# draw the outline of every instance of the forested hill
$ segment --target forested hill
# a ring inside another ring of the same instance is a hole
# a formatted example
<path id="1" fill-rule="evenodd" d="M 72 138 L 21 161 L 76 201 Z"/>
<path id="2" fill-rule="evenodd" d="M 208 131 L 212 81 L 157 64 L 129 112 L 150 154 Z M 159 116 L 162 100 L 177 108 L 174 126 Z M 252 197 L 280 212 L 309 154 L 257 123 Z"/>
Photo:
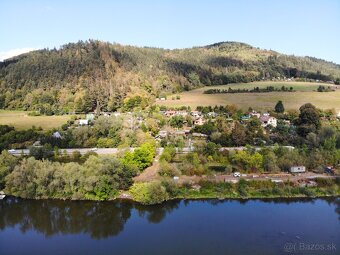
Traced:
<path id="1" fill-rule="evenodd" d="M 163 93 L 187 90 L 204 85 L 215 85 L 239 82 L 248 82 L 276 77 L 298 77 L 328 81 L 340 78 L 340 65 L 310 57 L 298 57 L 285 55 L 272 51 L 259 49 L 243 43 L 231 42 L 224 42 L 202 47 L 170 50 L 155 48 L 126 46 L 90 40 L 85 42 L 71 43 L 63 46 L 59 49 L 46 49 L 30 52 L 0 63 L 0 108 L 38 110 L 47 114 L 66 112 L 85 112 L 97 109 L 108 111 L 123 107 L 129 109 L 138 106 L 143 107 Z"/>

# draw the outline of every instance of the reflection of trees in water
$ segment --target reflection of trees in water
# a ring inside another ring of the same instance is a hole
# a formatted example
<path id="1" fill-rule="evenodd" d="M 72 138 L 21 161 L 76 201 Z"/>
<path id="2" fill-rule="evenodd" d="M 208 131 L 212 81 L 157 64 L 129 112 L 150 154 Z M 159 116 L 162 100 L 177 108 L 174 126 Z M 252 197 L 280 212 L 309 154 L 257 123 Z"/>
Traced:
<path id="1" fill-rule="evenodd" d="M 139 204 L 135 204 L 135 207 L 138 211 L 139 215 L 143 217 L 146 216 L 146 217 L 150 223 L 159 223 L 165 218 L 167 214 L 171 212 L 175 209 L 178 209 L 180 202 L 179 200 L 174 200 L 161 204 L 162 205 L 144 206 Z"/>
<path id="2" fill-rule="evenodd" d="M 338 219 L 340 220 L 340 198 L 337 198 L 334 202 L 336 206 L 336 209 L 335 210 L 338 215 Z"/>
<path id="3" fill-rule="evenodd" d="M 99 239 L 117 235 L 123 230 L 125 224 L 131 216 L 131 211 L 136 210 L 141 217 L 145 217 L 150 223 L 160 223 L 170 213 L 174 210 L 179 208 L 180 201 L 172 201 L 154 206 L 145 206 L 131 202 L 123 202 L 119 201 L 109 202 L 71 201 L 45 200 L 24 200 L 13 198 L 8 198 L 0 203 L 0 230 L 18 225 L 23 232 L 34 230 L 49 236 L 61 233 L 64 234 L 89 233 L 93 238 Z M 260 201 L 270 203 L 280 203 L 309 202 L 314 201 L 309 199 L 268 199 Z M 340 221 L 340 198 L 324 199 L 330 204 L 336 205 L 335 211 L 338 213 Z M 227 201 L 213 200 L 202 200 L 212 205 L 217 205 Z M 183 205 L 185 206 L 194 201 L 184 200 Z M 246 204 L 247 200 L 237 202 Z"/>
<path id="4" fill-rule="evenodd" d="M 88 233 L 94 238 L 99 239 L 117 235 L 123 230 L 125 224 L 131 216 L 131 209 L 136 208 L 140 214 L 147 215 L 148 220 L 153 223 L 159 223 L 165 218 L 166 214 L 170 212 L 178 207 L 178 203 L 166 203 L 160 206 L 152 207 L 141 206 L 134 203 L 117 201 L 111 202 L 73 201 L 43 200 L 24 200 L 13 198 L 8 198 L 0 203 L 0 210 L 1 214 L 0 221 L 0 229 L 19 225 L 21 231 L 35 230 L 49 236 L 60 233 L 64 234 L 83 233 Z"/>

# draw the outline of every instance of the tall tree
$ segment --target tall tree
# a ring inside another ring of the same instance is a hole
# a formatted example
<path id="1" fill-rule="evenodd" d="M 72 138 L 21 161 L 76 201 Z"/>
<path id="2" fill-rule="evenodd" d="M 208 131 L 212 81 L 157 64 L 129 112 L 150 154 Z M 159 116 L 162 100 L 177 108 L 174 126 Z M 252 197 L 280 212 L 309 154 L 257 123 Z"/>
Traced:
<path id="1" fill-rule="evenodd" d="M 298 117 L 297 124 L 298 128 L 297 129 L 298 134 L 304 137 L 305 137 L 311 132 L 316 132 L 320 129 L 321 125 L 320 118 L 319 114 L 315 106 L 310 103 L 305 103 L 307 104 L 302 105 L 299 110 L 300 110 L 299 119 Z"/>
<path id="2" fill-rule="evenodd" d="M 279 113 L 283 113 L 285 110 L 283 103 L 280 99 L 275 106 L 275 112 Z"/>

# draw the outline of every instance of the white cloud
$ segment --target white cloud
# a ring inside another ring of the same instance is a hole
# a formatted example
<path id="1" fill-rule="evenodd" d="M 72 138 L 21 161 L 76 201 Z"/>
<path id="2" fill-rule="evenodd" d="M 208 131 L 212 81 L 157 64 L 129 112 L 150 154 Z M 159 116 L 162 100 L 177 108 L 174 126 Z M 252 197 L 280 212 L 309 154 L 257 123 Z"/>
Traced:
<path id="1" fill-rule="evenodd" d="M 37 50 L 34 48 L 20 48 L 18 49 L 13 49 L 6 51 L 4 51 L 0 52 L 0 61 L 2 61 L 9 58 L 25 53 L 26 53 L 30 51 Z"/>

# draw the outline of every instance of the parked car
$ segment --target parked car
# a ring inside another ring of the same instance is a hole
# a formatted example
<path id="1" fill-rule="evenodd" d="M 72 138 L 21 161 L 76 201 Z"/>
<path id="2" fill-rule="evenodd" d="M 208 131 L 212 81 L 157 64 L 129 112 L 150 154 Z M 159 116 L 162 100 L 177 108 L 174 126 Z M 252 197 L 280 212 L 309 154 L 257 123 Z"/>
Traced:
<path id="1" fill-rule="evenodd" d="M 332 175 L 336 174 L 335 173 L 332 167 L 325 167 L 324 172 L 325 170 L 325 173 Z"/>
<path id="2" fill-rule="evenodd" d="M 241 173 L 239 172 L 234 172 L 233 175 L 235 177 L 241 177 Z"/>

